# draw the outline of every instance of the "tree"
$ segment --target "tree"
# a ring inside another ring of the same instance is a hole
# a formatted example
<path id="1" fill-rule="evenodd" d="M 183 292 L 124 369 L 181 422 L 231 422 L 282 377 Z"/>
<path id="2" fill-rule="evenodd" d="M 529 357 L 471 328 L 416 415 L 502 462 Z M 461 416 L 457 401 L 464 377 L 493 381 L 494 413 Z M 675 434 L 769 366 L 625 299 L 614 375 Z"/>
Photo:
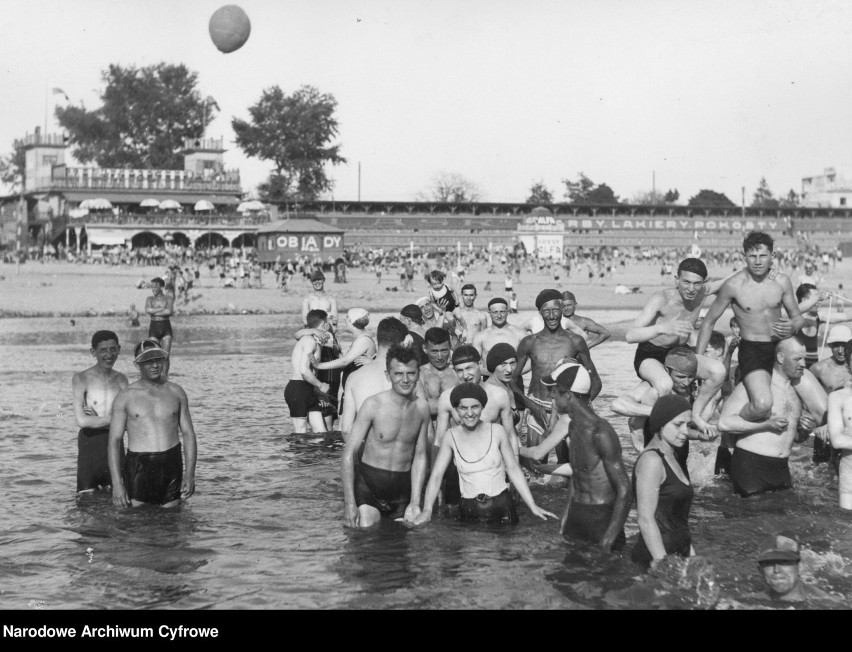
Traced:
<path id="1" fill-rule="evenodd" d="M 751 203 L 751 207 L 758 208 L 777 208 L 779 205 L 779 201 L 773 197 L 773 193 L 769 188 L 767 183 L 765 177 L 761 177 L 758 187 L 754 192 L 753 199 Z"/>
<path id="2" fill-rule="evenodd" d="M 619 200 L 610 187 L 606 184 L 600 184 L 596 186 L 592 180 L 587 177 L 584 173 L 580 172 L 577 181 L 573 182 L 567 179 L 562 179 L 566 187 L 565 197 L 573 204 L 618 204 Z"/>
<path id="3" fill-rule="evenodd" d="M 654 190 L 636 193 L 631 200 L 631 204 L 646 205 L 659 205 L 665 203 L 664 196 L 661 192 Z"/>
<path id="4" fill-rule="evenodd" d="M 24 182 L 25 166 L 25 156 L 24 143 L 20 140 L 16 140 L 12 146 L 13 152 L 0 158 L 0 181 L 14 192 L 20 191 Z"/>
<path id="5" fill-rule="evenodd" d="M 670 204 L 676 203 L 679 199 L 680 195 L 678 189 L 673 189 L 675 190 L 670 189 L 665 193 L 664 198 L 664 202 Z"/>
<path id="6" fill-rule="evenodd" d="M 800 196 L 792 189 L 790 189 L 786 197 L 780 201 L 779 206 L 783 208 L 791 208 L 798 207 L 800 202 Z"/>
<path id="7" fill-rule="evenodd" d="M 619 204 L 619 199 L 609 185 L 605 184 L 600 184 L 590 191 L 587 197 L 587 201 L 592 204 Z"/>
<path id="8" fill-rule="evenodd" d="M 464 203 L 475 202 L 480 199 L 480 192 L 477 185 L 460 174 L 452 172 L 439 172 L 434 176 L 428 189 L 417 194 L 417 199 L 421 201 L 427 201 L 447 203 Z"/>
<path id="9" fill-rule="evenodd" d="M 278 85 L 264 90 L 258 102 L 249 108 L 251 122 L 234 118 L 232 122 L 237 144 L 249 156 L 271 162 L 273 169 L 267 181 L 258 187 L 262 197 L 270 199 L 312 200 L 332 188 L 332 182 L 327 175 L 324 167 L 327 162 L 333 165 L 347 162 L 340 154 L 340 145 L 330 143 L 338 134 L 338 124 L 334 114 L 337 104 L 333 95 L 320 93 L 319 89 L 306 85 L 287 96 Z"/>
<path id="10" fill-rule="evenodd" d="M 545 186 L 543 181 L 538 181 L 531 186 L 529 195 L 525 202 L 529 204 L 549 204 L 553 203 L 553 193 Z"/>
<path id="11" fill-rule="evenodd" d="M 703 207 L 707 208 L 720 207 L 737 207 L 726 195 L 711 190 L 701 189 L 698 194 L 690 198 L 687 205 L 691 207 Z"/>
<path id="12" fill-rule="evenodd" d="M 161 63 L 140 68 L 111 65 L 101 74 L 106 87 L 101 95 L 102 107 L 89 112 L 82 106 L 56 107 L 58 123 L 68 132 L 73 155 L 81 163 L 95 162 L 102 167 L 156 169 L 182 169 L 184 139 L 201 137 L 207 124 L 213 120 L 219 107 L 212 97 L 202 98 L 197 89 L 197 74 L 183 65 Z"/>

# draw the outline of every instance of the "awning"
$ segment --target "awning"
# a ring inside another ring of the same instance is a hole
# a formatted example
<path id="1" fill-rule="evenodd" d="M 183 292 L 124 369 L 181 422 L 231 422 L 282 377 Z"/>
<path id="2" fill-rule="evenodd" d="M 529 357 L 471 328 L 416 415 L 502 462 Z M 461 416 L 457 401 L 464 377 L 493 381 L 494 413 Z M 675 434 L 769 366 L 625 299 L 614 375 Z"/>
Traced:
<path id="1" fill-rule="evenodd" d="M 86 225 L 86 233 L 89 243 L 96 245 L 125 245 L 126 241 L 133 235 L 131 231 L 107 228 L 102 228 Z"/>
<path id="2" fill-rule="evenodd" d="M 99 192 L 94 190 L 89 192 L 77 191 L 63 191 L 62 193 L 68 202 L 81 202 L 87 199 L 102 198 L 109 200 L 113 205 L 124 204 L 133 204 L 138 205 L 144 200 L 152 197 L 161 201 L 167 199 L 173 199 L 182 204 L 193 205 L 199 201 L 206 200 L 216 205 L 237 205 L 241 202 L 237 195 L 224 195 L 191 193 L 187 194 L 159 192 L 150 190 L 143 193 L 131 193 Z"/>

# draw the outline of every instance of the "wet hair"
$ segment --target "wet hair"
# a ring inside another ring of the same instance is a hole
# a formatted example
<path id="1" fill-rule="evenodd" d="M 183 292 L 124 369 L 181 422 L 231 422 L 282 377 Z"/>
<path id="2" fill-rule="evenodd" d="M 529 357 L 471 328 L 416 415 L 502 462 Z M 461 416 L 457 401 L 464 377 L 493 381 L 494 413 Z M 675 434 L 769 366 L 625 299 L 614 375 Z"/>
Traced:
<path id="1" fill-rule="evenodd" d="M 707 278 L 708 272 L 705 263 L 698 258 L 690 257 L 681 261 L 677 269 L 677 275 L 679 276 L 681 272 L 688 272 L 693 273 L 705 279 Z"/>
<path id="2" fill-rule="evenodd" d="M 797 302 L 801 302 L 809 295 L 811 290 L 817 290 L 816 286 L 810 283 L 801 283 L 796 289 L 796 296 Z"/>
<path id="3" fill-rule="evenodd" d="M 429 275 L 430 278 L 438 282 L 443 282 L 446 278 L 444 273 L 439 270 L 432 270 Z"/>
<path id="4" fill-rule="evenodd" d="M 496 304 L 500 304 L 504 305 L 508 307 L 508 301 L 501 297 L 495 297 L 490 300 L 487 305 L 489 309 Z"/>
<path id="5" fill-rule="evenodd" d="M 102 342 L 111 340 L 115 341 L 118 346 L 119 340 L 117 335 L 113 331 L 107 330 L 99 330 L 92 335 L 91 346 L 92 349 L 96 349 L 98 345 Z"/>
<path id="6" fill-rule="evenodd" d="M 402 343 L 405 338 L 408 334 L 408 330 L 404 324 L 398 319 L 394 317 L 386 317 L 380 321 L 377 327 L 377 345 L 381 347 L 391 347 Z"/>
<path id="7" fill-rule="evenodd" d="M 401 309 L 400 314 L 405 317 L 410 319 L 418 325 L 424 325 L 424 320 L 421 308 L 414 304 L 409 304 Z"/>
<path id="8" fill-rule="evenodd" d="M 774 249 L 774 240 L 769 234 L 757 231 L 752 231 L 746 235 L 743 241 L 743 252 L 746 253 L 751 250 L 756 249 L 761 245 L 765 245 L 771 253 Z"/>
<path id="9" fill-rule="evenodd" d="M 450 333 L 445 329 L 437 327 L 433 327 L 426 330 L 424 337 L 424 342 L 433 344 L 434 345 L 439 345 L 450 341 Z"/>
<path id="10" fill-rule="evenodd" d="M 395 360 L 403 364 L 407 364 L 413 361 L 419 364 L 419 359 L 415 350 L 411 347 L 407 347 L 400 344 L 395 344 L 390 347 L 386 359 L 386 369 L 390 369 L 392 360 Z"/>
<path id="11" fill-rule="evenodd" d="M 315 309 L 308 312 L 306 318 L 306 324 L 308 328 L 318 328 L 323 322 L 327 320 L 328 316 L 327 312 L 319 309 Z"/>
<path id="12" fill-rule="evenodd" d="M 570 291 L 566 291 L 568 290 L 562 292 L 562 297 L 564 301 L 575 301 L 576 303 L 576 298 L 574 294 Z"/>
<path id="13" fill-rule="evenodd" d="M 165 285 L 165 281 L 160 277 L 155 277 L 149 282 L 159 285 L 160 287 L 164 287 Z"/>
<path id="14" fill-rule="evenodd" d="M 726 343 L 724 335 L 721 332 L 713 330 L 711 334 L 710 338 L 708 342 L 708 346 L 715 348 L 720 349 L 724 351 Z"/>
<path id="15" fill-rule="evenodd" d="M 476 289 L 474 285 L 475 284 L 469 283 L 462 286 L 460 291 L 462 294 L 466 290 L 473 290 L 474 294 L 478 294 L 477 293 Z"/>

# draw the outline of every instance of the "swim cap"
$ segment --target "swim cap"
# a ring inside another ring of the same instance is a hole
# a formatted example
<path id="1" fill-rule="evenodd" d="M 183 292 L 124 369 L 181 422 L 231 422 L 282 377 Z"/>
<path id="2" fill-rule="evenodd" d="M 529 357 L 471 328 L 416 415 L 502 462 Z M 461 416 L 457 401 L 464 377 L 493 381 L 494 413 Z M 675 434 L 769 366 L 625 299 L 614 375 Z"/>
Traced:
<path id="1" fill-rule="evenodd" d="M 450 395 L 450 402 L 452 407 L 457 408 L 462 399 L 474 399 L 480 402 L 483 408 L 487 403 L 488 398 L 486 392 L 480 385 L 473 383 L 461 383 L 452 389 Z"/>
<path id="2" fill-rule="evenodd" d="M 535 304 L 537 309 L 539 309 L 546 303 L 550 301 L 557 300 L 562 300 L 562 294 L 558 290 L 554 289 L 545 289 L 539 293 L 536 299 Z"/>
<path id="3" fill-rule="evenodd" d="M 497 367 L 510 359 L 517 358 L 517 353 L 514 347 L 507 343 L 502 342 L 495 345 L 490 349 L 486 358 L 486 366 L 490 374 L 493 373 Z"/>
<path id="4" fill-rule="evenodd" d="M 502 304 L 508 306 L 508 303 L 504 298 L 500 297 L 496 297 L 492 299 L 487 304 L 488 308 L 495 304 Z"/>
<path id="5" fill-rule="evenodd" d="M 836 343 L 845 343 L 852 339 L 852 331 L 847 326 L 841 325 L 835 325 L 830 330 L 828 334 L 827 341 L 829 345 Z"/>
<path id="6" fill-rule="evenodd" d="M 462 345 L 455 349 L 452 355 L 452 365 L 454 366 L 471 362 L 479 363 L 481 356 L 479 351 L 471 345 Z"/>
<path id="7" fill-rule="evenodd" d="M 558 385 L 577 394 L 589 394 L 591 386 L 591 379 L 587 370 L 575 360 L 570 358 L 563 358 L 557 365 L 549 375 L 543 377 L 540 382 L 546 386 L 551 386 Z"/>
<path id="8" fill-rule="evenodd" d="M 369 312 L 362 308 L 353 308 L 348 310 L 347 317 L 350 323 L 366 318 L 369 319 Z"/>
<path id="9" fill-rule="evenodd" d="M 690 376 L 696 375 L 698 367 L 698 362 L 697 357 L 693 351 L 686 347 L 681 346 L 674 348 L 666 355 L 664 365 L 668 368 Z"/>
<path id="10" fill-rule="evenodd" d="M 313 283 L 313 281 L 321 280 L 325 280 L 325 277 L 323 272 L 319 269 L 315 269 L 311 274 L 310 279 Z"/>
<path id="11" fill-rule="evenodd" d="M 678 395 L 670 394 L 661 397 L 656 401 L 648 418 L 647 425 L 649 432 L 656 433 L 665 425 L 676 417 L 684 412 L 691 411 L 690 403 L 683 397 Z"/>
<path id="12" fill-rule="evenodd" d="M 168 356 L 168 352 L 164 350 L 156 339 L 148 338 L 137 344 L 134 350 L 134 362 L 139 363 L 158 358 L 164 358 Z"/>

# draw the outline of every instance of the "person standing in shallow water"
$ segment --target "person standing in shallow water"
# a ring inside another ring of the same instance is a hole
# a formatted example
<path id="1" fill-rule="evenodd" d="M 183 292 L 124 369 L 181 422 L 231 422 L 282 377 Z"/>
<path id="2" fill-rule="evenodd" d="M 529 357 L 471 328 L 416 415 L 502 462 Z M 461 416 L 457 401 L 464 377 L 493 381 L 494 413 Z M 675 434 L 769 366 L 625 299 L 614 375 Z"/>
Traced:
<path id="1" fill-rule="evenodd" d="M 162 278 L 158 277 L 151 280 L 151 287 L 152 295 L 146 299 L 145 311 L 151 318 L 148 334 L 148 338 L 155 338 L 169 355 L 173 339 L 173 333 L 170 318 L 174 310 L 174 294 L 166 293 L 164 289 L 166 284 Z M 170 365 L 168 355 L 162 366 L 161 372 L 165 381 L 168 377 L 168 373 Z"/>
<path id="2" fill-rule="evenodd" d="M 117 507 L 137 506 L 149 503 L 171 508 L 194 493 L 197 444 L 186 393 L 180 386 L 163 378 L 161 372 L 168 354 L 154 339 L 145 339 L 136 346 L 134 363 L 140 371 L 140 379 L 121 390 L 114 400 L 109 435 L 109 467 L 112 483 L 113 504 Z M 122 465 L 120 454 L 125 429 L 127 433 L 128 451 Z M 185 449 L 182 454 L 181 433 Z"/>
<path id="3" fill-rule="evenodd" d="M 73 406 L 77 423 L 80 429 L 78 435 L 77 492 L 91 491 L 111 484 L 108 460 L 108 444 L 112 405 L 115 398 L 129 383 L 125 375 L 112 369 L 120 353 L 119 337 L 112 331 L 102 330 L 93 334 L 90 353 L 96 359 L 96 364 L 72 377 Z M 118 452 L 119 460 L 123 462 L 123 443 Z"/>

